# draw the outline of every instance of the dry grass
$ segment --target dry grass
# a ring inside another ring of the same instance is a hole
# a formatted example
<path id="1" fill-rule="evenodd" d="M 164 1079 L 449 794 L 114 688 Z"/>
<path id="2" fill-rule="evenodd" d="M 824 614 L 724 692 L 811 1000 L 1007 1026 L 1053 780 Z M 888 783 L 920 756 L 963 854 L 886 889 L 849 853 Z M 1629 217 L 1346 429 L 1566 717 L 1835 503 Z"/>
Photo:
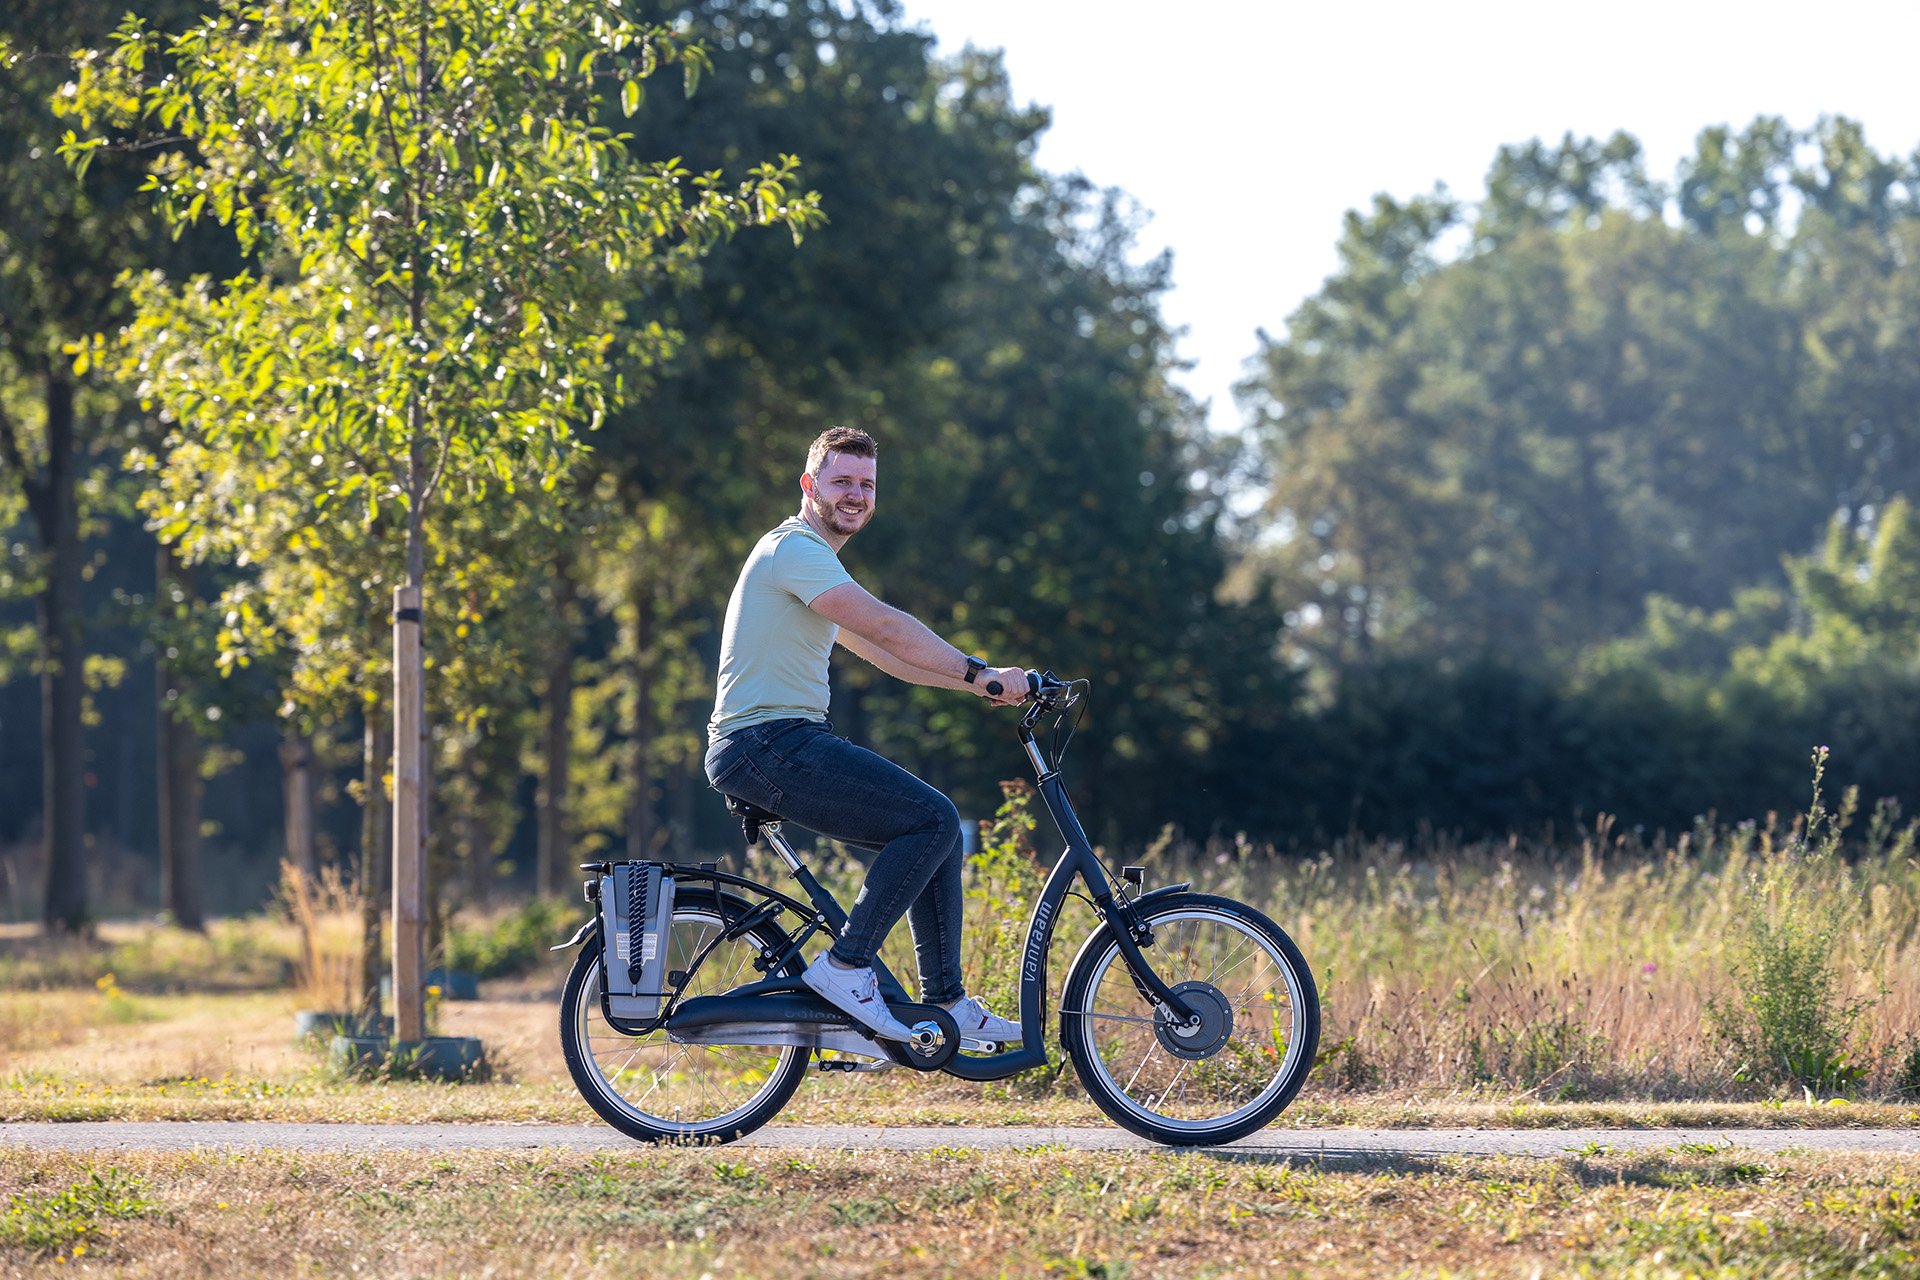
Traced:
<path id="1" fill-rule="evenodd" d="M 89 937 L 45 936 L 36 924 L 0 923 L 0 990 L 91 988 L 102 976 L 112 973 L 121 987 L 133 992 L 233 991 L 285 986 L 295 969 L 298 935 L 282 920 L 265 916 L 213 920 L 203 934 L 135 920 L 102 922 Z"/>
<path id="2" fill-rule="evenodd" d="M 1270 1163 L 1191 1155 L 949 1149 L 928 1153 L 655 1150 L 621 1158 L 570 1153 L 180 1154 L 117 1153 L 111 1159 L 0 1151 L 0 1272 L 46 1274 L 51 1264 L 136 1277 L 354 1273 L 401 1276 L 550 1275 L 662 1278 L 1028 1276 L 1179 1277 L 1572 1276 L 1899 1276 L 1920 1268 L 1920 1163 L 1910 1158 L 1776 1156 L 1697 1147 L 1629 1156 L 1571 1155 L 1549 1160 L 1396 1158 L 1362 1163 Z"/>
<path id="3" fill-rule="evenodd" d="M 1651 844 L 1602 824 L 1572 851 L 1512 841 L 1494 845 L 1411 848 L 1383 844 L 1296 860 L 1265 858 L 1244 849 L 1168 850 L 1156 872 L 1259 902 L 1300 944 L 1322 986 L 1324 1085 L 1351 1090 L 1480 1088 L 1542 1100 L 1755 1098 L 1767 1091 L 1735 1078 L 1741 1063 L 1709 1024 L 1712 1004 L 1738 1004 L 1733 941 L 1758 904 L 1760 871 L 1790 853 L 1793 827 L 1701 828 L 1674 841 Z M 1845 880 L 1815 887 L 1841 906 L 1845 921 L 1834 952 L 1840 999 L 1864 1008 L 1848 1049 L 1861 1074 L 1857 1096 L 1891 1098 L 1901 1091 L 1900 1068 L 1920 1040 L 1920 870 L 1906 841 L 1858 851 Z"/>
<path id="4" fill-rule="evenodd" d="M 356 886 L 334 866 L 324 867 L 318 877 L 309 876 L 291 861 L 281 861 L 280 893 L 281 907 L 296 931 L 299 947 L 292 984 L 305 1009 L 346 1013 L 357 1009 L 362 991 L 363 903 Z"/>
<path id="5" fill-rule="evenodd" d="M 0 993 L 0 1120 L 235 1119 L 409 1123 L 424 1121 L 599 1123 L 575 1092 L 560 1057 L 555 1002 L 537 990 L 524 999 L 450 1003 L 440 1011 L 446 1033 L 481 1037 L 496 1068 L 492 1082 L 457 1086 L 415 1082 L 349 1083 L 328 1074 L 317 1046 L 293 1039 L 294 996 L 286 993 L 125 996 L 96 991 Z M 1820 1127 L 1916 1125 L 1920 1116 L 1913 1104 L 1671 1101 L 1545 1102 L 1491 1089 L 1398 1088 L 1353 1092 L 1312 1085 L 1278 1123 L 1284 1127 Z M 1108 1123 L 1083 1095 L 1069 1071 L 1050 1084 L 1031 1076 L 988 1086 L 900 1071 L 877 1077 L 811 1076 L 779 1119 L 791 1124 L 1104 1126 Z"/>

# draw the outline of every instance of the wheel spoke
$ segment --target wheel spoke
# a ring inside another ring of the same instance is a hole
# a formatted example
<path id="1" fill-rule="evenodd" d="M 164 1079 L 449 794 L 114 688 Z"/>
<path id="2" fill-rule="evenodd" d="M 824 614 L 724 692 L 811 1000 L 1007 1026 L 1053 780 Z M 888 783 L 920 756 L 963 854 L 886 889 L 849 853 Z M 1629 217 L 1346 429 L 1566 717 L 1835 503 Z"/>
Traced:
<path id="1" fill-rule="evenodd" d="M 1157 1040 L 1128 1080 L 1125 1090 L 1130 1091 L 1141 1074 L 1152 1060 L 1154 1055 L 1160 1051 Z"/>
<path id="2" fill-rule="evenodd" d="M 1092 1010 L 1066 1011 L 1072 1015 L 1093 1018 L 1097 1018 L 1108 1021 L 1139 1024 L 1149 1026 L 1155 1025 L 1153 1019 L 1144 1017 L 1100 1012 Z"/>
<path id="3" fill-rule="evenodd" d="M 1188 1069 L 1192 1064 L 1187 1061 L 1183 1061 L 1181 1067 L 1177 1069 L 1172 1080 L 1154 1104 L 1154 1110 L 1160 1110 L 1164 1108 L 1166 1099 L 1173 1091 L 1174 1087 L 1182 1081 Z"/>
<path id="4" fill-rule="evenodd" d="M 1259 945 L 1258 939 L 1246 938 L 1243 946 L 1237 948 L 1223 964 L 1228 965 L 1236 963 L 1241 955 L 1248 951 L 1257 949 Z M 1214 985 L 1220 985 L 1219 975 L 1224 965 L 1220 963 L 1216 963 L 1210 968 L 1205 980 Z"/>

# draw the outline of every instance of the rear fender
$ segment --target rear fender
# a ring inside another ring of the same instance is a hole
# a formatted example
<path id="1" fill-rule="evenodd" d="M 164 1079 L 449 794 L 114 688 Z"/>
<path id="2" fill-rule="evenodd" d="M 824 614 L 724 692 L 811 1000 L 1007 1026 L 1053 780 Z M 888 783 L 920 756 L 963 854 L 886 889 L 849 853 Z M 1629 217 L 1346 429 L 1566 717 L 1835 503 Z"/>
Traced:
<path id="1" fill-rule="evenodd" d="M 598 927 L 599 919 L 597 915 L 583 923 L 570 939 L 558 945 L 551 947 L 550 950 L 555 952 L 567 950 L 579 945 Z"/>

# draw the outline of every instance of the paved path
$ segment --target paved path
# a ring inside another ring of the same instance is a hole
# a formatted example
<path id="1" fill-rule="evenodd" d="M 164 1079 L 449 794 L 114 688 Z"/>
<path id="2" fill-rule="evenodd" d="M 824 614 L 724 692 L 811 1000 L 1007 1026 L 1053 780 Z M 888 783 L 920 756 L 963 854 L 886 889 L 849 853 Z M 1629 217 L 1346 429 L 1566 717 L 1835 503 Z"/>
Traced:
<path id="1" fill-rule="evenodd" d="M 1685 1129 L 1272 1129 L 1217 1149 L 1252 1158 L 1360 1161 L 1415 1156 L 1515 1155 L 1541 1157 L 1586 1153 L 1667 1150 L 1685 1143 L 1708 1143 L 1751 1151 L 1920 1153 L 1920 1129 L 1731 1130 L 1702 1127 Z M 0 1148 L 78 1151 L 232 1149 L 341 1152 L 468 1149 L 513 1150 L 633 1151 L 639 1146 L 604 1126 L 440 1124 L 390 1125 L 247 1122 L 80 1122 L 72 1123 L 0 1123 Z M 1058 1147 L 1079 1150 L 1146 1150 L 1154 1146 L 1116 1128 L 974 1127 L 861 1128 L 770 1125 L 740 1145 L 787 1149 L 930 1150 L 943 1147 L 1006 1150 Z"/>

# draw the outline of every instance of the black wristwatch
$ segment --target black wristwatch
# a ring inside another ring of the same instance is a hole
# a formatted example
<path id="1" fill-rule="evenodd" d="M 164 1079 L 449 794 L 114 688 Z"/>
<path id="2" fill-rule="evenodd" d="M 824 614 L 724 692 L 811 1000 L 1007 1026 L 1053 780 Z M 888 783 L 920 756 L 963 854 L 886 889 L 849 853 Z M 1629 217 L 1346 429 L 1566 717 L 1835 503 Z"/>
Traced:
<path id="1" fill-rule="evenodd" d="M 966 672 L 964 678 L 966 683 L 973 684 L 979 674 L 987 669 L 987 665 L 982 659 L 969 655 L 966 659 Z"/>

